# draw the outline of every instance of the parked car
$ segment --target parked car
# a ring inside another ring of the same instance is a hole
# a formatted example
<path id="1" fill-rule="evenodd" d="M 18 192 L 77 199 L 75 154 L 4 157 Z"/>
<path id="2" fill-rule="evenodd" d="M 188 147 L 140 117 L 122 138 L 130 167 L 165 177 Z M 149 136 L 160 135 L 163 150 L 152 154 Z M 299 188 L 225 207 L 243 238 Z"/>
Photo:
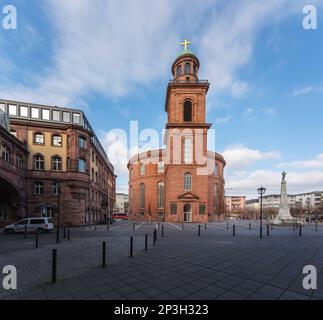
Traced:
<path id="1" fill-rule="evenodd" d="M 37 233 L 48 233 L 54 230 L 54 225 L 51 219 L 49 218 L 26 218 L 14 224 L 6 226 L 3 231 L 9 234 L 18 233 L 25 233 L 25 229 L 29 234 L 30 232 Z"/>

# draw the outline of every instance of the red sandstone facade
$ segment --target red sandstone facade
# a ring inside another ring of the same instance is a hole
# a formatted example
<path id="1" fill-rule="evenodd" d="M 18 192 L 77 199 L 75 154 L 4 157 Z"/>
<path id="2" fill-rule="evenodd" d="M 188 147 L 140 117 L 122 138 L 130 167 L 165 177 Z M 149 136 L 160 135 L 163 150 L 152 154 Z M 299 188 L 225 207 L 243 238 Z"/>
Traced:
<path id="1" fill-rule="evenodd" d="M 140 154 L 131 158 L 128 165 L 129 171 L 129 206 L 130 218 L 134 220 L 149 221 L 186 222 L 203 223 L 223 220 L 225 213 L 224 190 L 224 180 L 223 176 L 225 161 L 221 155 L 207 150 L 207 133 L 212 124 L 206 123 L 206 97 L 209 87 L 209 81 L 198 79 L 199 59 L 189 51 L 184 51 L 176 60 L 171 68 L 174 78 L 168 85 L 165 107 L 168 117 L 166 125 L 166 133 L 164 139 L 166 150 L 155 150 Z"/>

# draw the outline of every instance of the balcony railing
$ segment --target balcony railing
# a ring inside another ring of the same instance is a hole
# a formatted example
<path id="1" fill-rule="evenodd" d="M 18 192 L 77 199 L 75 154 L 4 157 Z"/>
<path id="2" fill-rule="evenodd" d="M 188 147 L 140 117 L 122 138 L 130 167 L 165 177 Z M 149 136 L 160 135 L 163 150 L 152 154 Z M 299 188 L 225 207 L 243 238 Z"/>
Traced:
<path id="1" fill-rule="evenodd" d="M 209 84 L 209 81 L 207 80 L 195 80 L 189 79 L 191 80 L 170 80 L 169 84 Z"/>

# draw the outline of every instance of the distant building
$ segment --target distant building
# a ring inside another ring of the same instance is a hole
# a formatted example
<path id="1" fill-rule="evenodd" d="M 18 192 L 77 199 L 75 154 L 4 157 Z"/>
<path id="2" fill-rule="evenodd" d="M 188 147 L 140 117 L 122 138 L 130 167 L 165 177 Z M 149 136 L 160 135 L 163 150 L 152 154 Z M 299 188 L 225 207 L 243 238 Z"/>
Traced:
<path id="1" fill-rule="evenodd" d="M 226 196 L 225 198 L 227 210 L 228 213 L 240 211 L 242 211 L 245 209 L 246 203 L 246 197 L 244 196 Z"/>
<path id="2" fill-rule="evenodd" d="M 128 214 L 129 202 L 129 198 L 127 194 L 119 193 L 117 193 L 116 196 L 116 200 L 114 208 L 114 213 L 117 214 Z"/>
<path id="3" fill-rule="evenodd" d="M 250 211 L 258 211 L 260 207 L 259 199 L 254 199 L 250 200 L 247 200 L 246 203 L 246 209 Z"/>

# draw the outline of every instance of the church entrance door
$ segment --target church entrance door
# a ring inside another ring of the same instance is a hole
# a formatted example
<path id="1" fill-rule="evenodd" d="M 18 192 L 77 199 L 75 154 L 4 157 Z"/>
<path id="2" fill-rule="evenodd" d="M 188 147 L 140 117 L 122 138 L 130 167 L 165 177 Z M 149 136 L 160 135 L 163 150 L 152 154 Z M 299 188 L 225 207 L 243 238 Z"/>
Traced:
<path id="1" fill-rule="evenodd" d="M 184 222 L 192 222 L 192 208 L 191 204 L 186 204 L 184 207 Z"/>

